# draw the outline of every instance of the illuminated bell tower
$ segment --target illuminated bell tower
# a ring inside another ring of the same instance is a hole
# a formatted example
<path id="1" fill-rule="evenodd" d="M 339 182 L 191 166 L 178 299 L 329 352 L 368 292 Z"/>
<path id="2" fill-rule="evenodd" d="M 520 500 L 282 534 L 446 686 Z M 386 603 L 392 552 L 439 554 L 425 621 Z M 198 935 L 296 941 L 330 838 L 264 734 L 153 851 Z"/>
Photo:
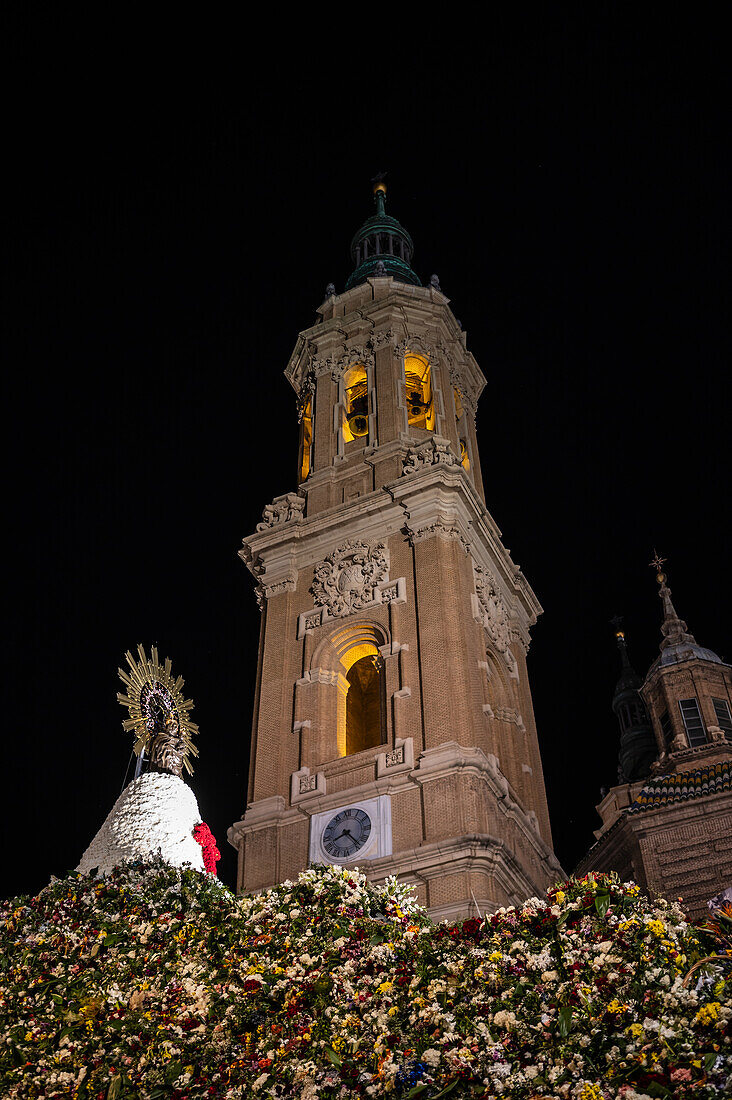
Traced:
<path id="1" fill-rule="evenodd" d="M 262 618 L 246 814 L 228 832 L 239 854 L 238 890 L 250 893 L 296 875 L 311 862 L 357 865 L 377 882 L 393 874 L 416 885 L 421 900 L 437 918 L 473 915 L 539 893 L 563 874 L 553 854 L 543 777 L 526 664 L 530 630 L 542 608 L 501 541 L 500 531 L 486 509 L 474 419 L 484 379 L 435 276 L 423 287 L 412 268 L 413 241 L 398 221 L 385 213 L 385 183 L 375 180 L 375 212 L 352 239 L 353 270 L 341 295 L 330 285 L 314 325 L 300 334 L 285 373 L 295 392 L 300 424 L 300 487 L 273 500 L 239 553 L 256 578 Z"/>

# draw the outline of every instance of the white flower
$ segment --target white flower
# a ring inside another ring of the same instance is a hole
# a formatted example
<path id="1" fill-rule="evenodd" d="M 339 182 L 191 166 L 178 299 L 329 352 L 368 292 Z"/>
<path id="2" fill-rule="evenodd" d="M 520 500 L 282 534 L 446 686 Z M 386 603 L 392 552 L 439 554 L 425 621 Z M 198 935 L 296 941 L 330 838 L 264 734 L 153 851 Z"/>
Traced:
<path id="1" fill-rule="evenodd" d="M 512 1012 L 501 1010 L 494 1014 L 493 1019 L 493 1023 L 498 1027 L 509 1029 L 516 1024 L 516 1017 Z"/>
<path id="2" fill-rule="evenodd" d="M 434 1067 L 438 1065 L 441 1058 L 441 1052 L 433 1048 L 429 1048 L 421 1054 L 421 1061 L 425 1064 Z"/>

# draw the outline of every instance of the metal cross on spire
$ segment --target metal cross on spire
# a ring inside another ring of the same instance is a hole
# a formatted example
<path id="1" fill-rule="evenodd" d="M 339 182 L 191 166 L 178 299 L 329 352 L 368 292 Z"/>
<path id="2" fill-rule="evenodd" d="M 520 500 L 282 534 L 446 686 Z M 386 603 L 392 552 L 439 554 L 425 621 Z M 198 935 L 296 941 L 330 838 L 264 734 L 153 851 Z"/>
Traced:
<path id="1" fill-rule="evenodd" d="M 656 569 L 657 574 L 657 578 L 661 584 L 665 578 L 662 568 L 667 559 L 661 558 L 654 547 L 654 557 L 649 563 L 649 567 Z"/>
<path id="2" fill-rule="evenodd" d="M 614 615 L 609 621 L 612 626 L 617 634 L 623 634 L 622 627 L 624 617 L 620 615 Z"/>

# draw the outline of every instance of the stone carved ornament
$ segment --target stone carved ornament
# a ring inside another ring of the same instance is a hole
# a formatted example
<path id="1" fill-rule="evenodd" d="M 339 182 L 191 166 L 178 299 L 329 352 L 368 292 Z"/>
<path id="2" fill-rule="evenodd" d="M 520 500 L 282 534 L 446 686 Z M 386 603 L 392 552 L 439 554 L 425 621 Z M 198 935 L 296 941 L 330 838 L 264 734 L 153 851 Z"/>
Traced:
<path id="1" fill-rule="evenodd" d="M 407 353 L 424 356 L 433 367 L 440 360 L 440 352 L 443 350 L 441 346 L 436 346 L 430 343 L 421 336 L 417 334 L 412 334 L 394 345 L 393 350 L 394 357 L 398 359 L 403 359 Z"/>
<path id="2" fill-rule="evenodd" d="M 302 519 L 305 505 L 305 498 L 297 493 L 288 493 L 276 498 L 270 505 L 264 508 L 262 521 L 257 524 L 256 530 L 260 532 L 281 524 Z"/>
<path id="3" fill-rule="evenodd" d="M 394 332 L 390 329 L 372 333 L 370 344 L 376 350 L 383 346 L 390 344 L 394 341 Z"/>
<path id="4" fill-rule="evenodd" d="M 504 602 L 498 591 L 497 585 L 491 573 L 482 567 L 474 564 L 474 572 L 475 588 L 478 602 L 483 613 L 483 624 L 496 649 L 505 657 L 509 650 L 511 635 L 508 612 Z"/>
<path id="5" fill-rule="evenodd" d="M 461 395 L 465 406 L 475 417 L 478 396 L 476 388 L 472 385 L 468 384 L 461 371 L 456 367 L 451 365 L 449 368 L 449 376 L 451 384 Z"/>
<path id="6" fill-rule="evenodd" d="M 309 399 L 314 395 L 316 388 L 316 379 L 313 372 L 309 371 L 304 378 L 297 400 L 297 407 L 298 423 L 302 422 Z"/>
<path id="7" fill-rule="evenodd" d="M 360 365 L 368 368 L 373 366 L 374 358 L 371 349 L 371 340 L 368 340 L 368 346 L 355 345 L 345 350 L 344 354 L 330 356 L 321 358 L 313 357 L 309 363 L 308 374 L 313 374 L 316 378 L 329 373 L 334 382 L 338 382 L 346 371 L 351 367 Z"/>
<path id="8" fill-rule="evenodd" d="M 314 581 L 311 589 L 316 605 L 325 607 L 332 617 L 344 616 L 366 607 L 374 601 L 376 589 L 379 583 L 388 580 L 389 566 L 389 551 L 382 542 L 370 547 L 361 541 L 349 540 L 330 554 L 315 567 Z"/>
<path id="9" fill-rule="evenodd" d="M 432 438 L 416 446 L 410 447 L 403 464 L 403 474 L 413 474 L 427 467 L 435 464 L 451 466 L 460 466 L 460 461 L 451 449 L 448 440 L 433 436 Z"/>

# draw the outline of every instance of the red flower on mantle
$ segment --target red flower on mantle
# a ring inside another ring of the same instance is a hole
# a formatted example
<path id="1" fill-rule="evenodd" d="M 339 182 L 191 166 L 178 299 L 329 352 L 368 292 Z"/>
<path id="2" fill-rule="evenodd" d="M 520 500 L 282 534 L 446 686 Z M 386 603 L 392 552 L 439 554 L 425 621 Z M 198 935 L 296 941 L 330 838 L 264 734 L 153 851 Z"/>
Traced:
<path id="1" fill-rule="evenodd" d="M 216 841 L 207 823 L 201 822 L 194 827 L 193 832 L 194 839 L 198 842 L 202 849 L 203 860 L 206 871 L 214 875 L 217 875 L 216 865 L 221 856 L 221 854 L 217 847 Z"/>

